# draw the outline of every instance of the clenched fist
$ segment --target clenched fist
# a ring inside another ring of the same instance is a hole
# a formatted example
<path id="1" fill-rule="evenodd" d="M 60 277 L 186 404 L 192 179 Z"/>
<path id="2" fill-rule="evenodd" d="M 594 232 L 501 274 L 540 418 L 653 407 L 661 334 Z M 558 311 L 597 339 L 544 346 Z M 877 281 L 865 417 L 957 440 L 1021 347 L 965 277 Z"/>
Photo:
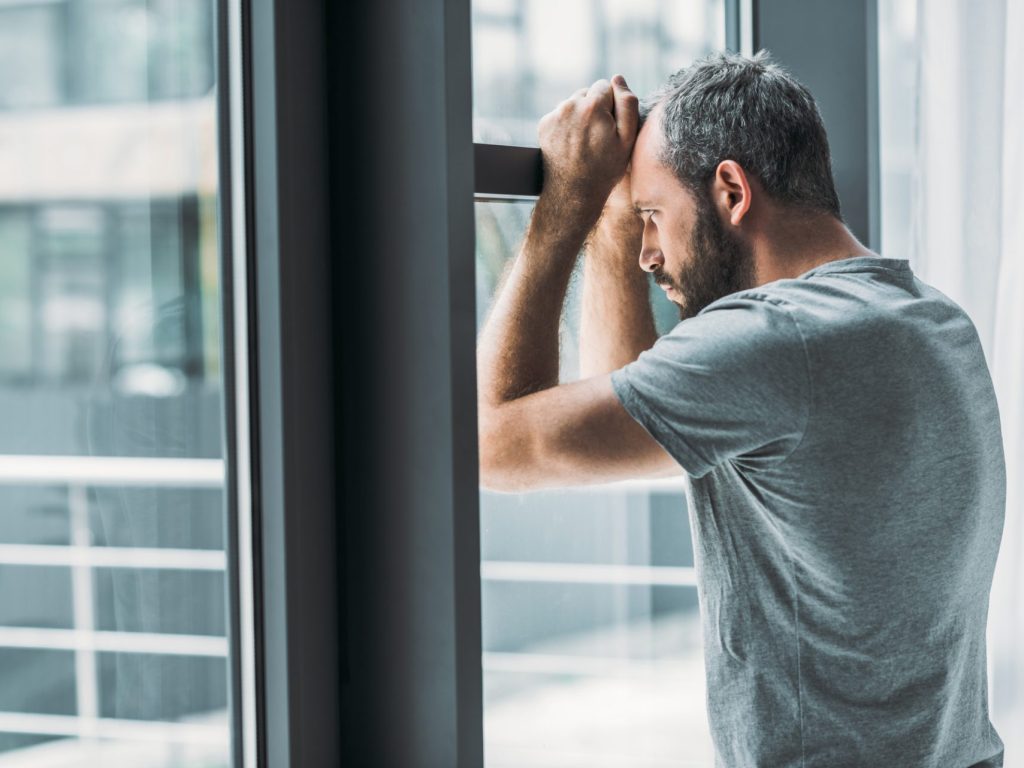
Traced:
<path id="1" fill-rule="evenodd" d="M 588 89 L 580 89 L 541 119 L 538 128 L 539 143 L 543 162 L 545 195 L 557 195 L 566 201 L 599 211 L 626 169 L 636 137 L 638 122 L 638 101 L 621 76 L 617 74 L 611 81 L 598 80 Z"/>

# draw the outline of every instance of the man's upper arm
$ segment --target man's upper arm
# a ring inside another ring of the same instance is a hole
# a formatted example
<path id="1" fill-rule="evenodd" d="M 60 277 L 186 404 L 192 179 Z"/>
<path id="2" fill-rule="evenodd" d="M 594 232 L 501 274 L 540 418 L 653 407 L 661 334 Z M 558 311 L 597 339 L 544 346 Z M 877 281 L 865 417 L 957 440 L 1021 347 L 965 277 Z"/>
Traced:
<path id="1" fill-rule="evenodd" d="M 514 491 L 560 486 L 582 485 L 643 477 L 655 477 L 683 474 L 682 468 L 624 408 L 612 387 L 610 374 L 604 374 L 543 390 L 480 412 L 480 472 L 482 486 L 493 490 Z"/>

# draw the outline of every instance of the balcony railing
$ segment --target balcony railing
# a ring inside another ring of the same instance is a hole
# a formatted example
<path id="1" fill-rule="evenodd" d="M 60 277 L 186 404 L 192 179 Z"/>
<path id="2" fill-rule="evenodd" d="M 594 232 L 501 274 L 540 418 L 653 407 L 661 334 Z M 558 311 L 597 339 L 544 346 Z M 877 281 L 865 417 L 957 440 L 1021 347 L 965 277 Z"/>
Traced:
<path id="1" fill-rule="evenodd" d="M 97 659 L 98 652 L 130 652 L 227 658 L 228 646 L 226 637 L 96 630 L 93 582 L 95 567 L 200 571 L 225 571 L 226 553 L 214 550 L 110 547 L 93 547 L 90 533 L 87 488 L 107 486 L 125 487 L 215 489 L 224 487 L 224 461 L 217 459 L 191 459 L 0 455 L 0 486 L 65 486 L 68 490 L 70 545 L 0 544 L 0 564 L 28 566 L 65 566 L 71 569 L 72 605 L 72 629 L 58 629 L 0 626 L 0 647 L 73 650 L 74 656 L 76 716 L 0 711 L 0 731 L 96 739 L 206 743 L 228 743 L 229 735 L 224 724 L 132 720 L 101 717 Z"/>
<path id="2" fill-rule="evenodd" d="M 144 721 L 101 717 L 97 654 L 106 651 L 228 658 L 228 638 L 219 636 L 96 630 L 94 568 L 120 568 L 223 572 L 227 564 L 224 550 L 93 546 L 89 524 L 88 489 L 99 487 L 222 489 L 226 470 L 221 459 L 193 459 L 2 455 L 0 459 L 0 486 L 60 486 L 68 488 L 70 539 L 69 545 L 0 544 L 0 564 L 26 566 L 61 566 L 71 569 L 72 599 L 72 629 L 0 626 L 0 647 L 73 650 L 77 715 L 0 712 L 0 731 L 7 732 L 98 739 L 206 744 L 228 743 L 227 722 Z M 481 561 L 481 579 L 487 581 L 539 582 L 690 587 L 695 585 L 694 569 L 685 567 L 510 561 Z M 484 671 L 587 675 L 642 675 L 666 672 L 666 663 L 547 654 L 489 652 L 482 656 Z M 573 489 L 579 492 L 684 492 L 681 479 L 632 481 Z"/>

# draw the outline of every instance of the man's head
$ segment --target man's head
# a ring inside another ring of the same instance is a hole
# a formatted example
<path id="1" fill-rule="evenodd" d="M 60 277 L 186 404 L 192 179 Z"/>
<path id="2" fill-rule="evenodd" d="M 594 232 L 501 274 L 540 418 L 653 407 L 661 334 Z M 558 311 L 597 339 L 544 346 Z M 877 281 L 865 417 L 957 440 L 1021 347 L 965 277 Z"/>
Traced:
<path id="1" fill-rule="evenodd" d="M 761 52 L 751 58 L 725 53 L 712 54 L 673 74 L 664 86 L 640 103 L 641 127 L 631 159 L 631 184 L 634 203 L 645 221 L 643 250 L 639 261 L 679 305 L 681 318 L 692 317 L 713 300 L 754 285 L 753 249 L 742 227 L 752 204 L 762 203 L 801 214 L 825 214 L 842 221 L 825 130 L 811 93 Z"/>

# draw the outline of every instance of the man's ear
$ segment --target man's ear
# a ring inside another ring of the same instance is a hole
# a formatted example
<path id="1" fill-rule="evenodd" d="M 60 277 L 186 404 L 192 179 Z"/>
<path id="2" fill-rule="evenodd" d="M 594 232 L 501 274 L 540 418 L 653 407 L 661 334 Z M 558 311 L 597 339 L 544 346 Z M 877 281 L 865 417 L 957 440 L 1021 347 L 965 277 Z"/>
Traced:
<path id="1" fill-rule="evenodd" d="M 723 160 L 718 166 L 711 184 L 711 199 L 713 203 L 727 218 L 732 225 L 738 226 L 751 206 L 751 187 L 746 174 L 742 167 L 735 160 Z"/>

